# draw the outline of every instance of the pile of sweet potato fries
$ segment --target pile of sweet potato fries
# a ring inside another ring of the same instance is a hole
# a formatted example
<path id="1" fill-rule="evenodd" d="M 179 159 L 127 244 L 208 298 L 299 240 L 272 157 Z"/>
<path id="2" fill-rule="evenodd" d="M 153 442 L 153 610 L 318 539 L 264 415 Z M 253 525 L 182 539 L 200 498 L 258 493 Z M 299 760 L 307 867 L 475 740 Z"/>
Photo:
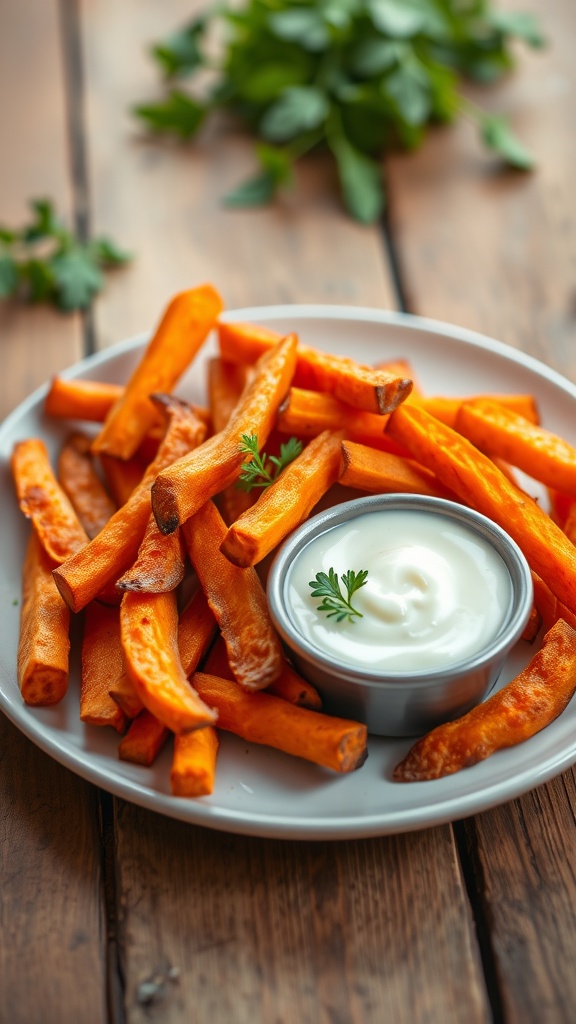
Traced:
<path id="1" fill-rule="evenodd" d="M 341 773 L 359 768 L 368 754 L 365 725 L 323 714 L 318 692 L 289 665 L 271 621 L 257 565 L 304 519 L 337 481 L 364 493 L 407 492 L 443 496 L 467 504 L 498 522 L 519 543 L 534 573 L 534 610 L 524 638 L 533 641 L 543 625 L 544 643 L 526 670 L 477 708 L 419 740 L 393 774 L 400 781 L 439 778 L 535 734 L 562 712 L 576 688 L 576 449 L 541 427 L 531 395 L 498 395 L 473 398 L 425 397 L 416 385 L 412 368 L 402 359 L 373 367 L 324 353 L 262 327 L 219 320 L 224 305 L 213 286 L 204 285 L 174 296 L 126 386 L 59 378 L 52 381 L 44 408 L 50 416 L 101 425 L 69 436 L 53 469 L 43 442 L 35 437 L 15 444 L 11 466 L 19 505 L 32 524 L 24 567 L 18 679 L 23 701 L 34 706 L 59 702 L 68 689 L 70 613 L 83 615 L 80 720 L 118 730 L 120 758 L 149 766 L 169 737 L 174 737 L 170 788 L 175 796 L 202 796 L 213 792 L 220 729 L 277 748 Z M 259 451 L 275 452 L 287 437 L 299 438 L 303 448 L 270 485 L 254 493 L 237 487 L 246 456 L 241 440 L 256 437 Z M 193 407 L 173 395 L 178 382 L 213 329 L 218 331 L 220 354 L 208 362 L 208 408 Z M 515 467 L 550 488 L 550 515 L 517 485 Z M 192 597 L 183 605 L 182 594 L 193 580 Z"/>

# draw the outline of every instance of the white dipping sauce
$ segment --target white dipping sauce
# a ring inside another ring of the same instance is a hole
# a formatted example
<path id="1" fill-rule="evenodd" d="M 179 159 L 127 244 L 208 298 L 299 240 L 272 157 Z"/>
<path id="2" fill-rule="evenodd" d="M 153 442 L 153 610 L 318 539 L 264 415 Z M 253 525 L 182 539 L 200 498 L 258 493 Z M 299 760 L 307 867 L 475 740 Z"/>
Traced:
<path id="1" fill-rule="evenodd" d="M 505 563 L 489 542 L 464 525 L 443 515 L 415 510 L 369 512 L 315 537 L 298 555 L 290 569 L 287 581 L 287 608 L 295 627 L 321 651 L 357 668 L 401 672 L 443 669 L 477 653 L 496 636 L 512 599 L 512 584 Z M 347 596 L 341 575 L 349 570 L 368 570 L 367 583 L 352 596 L 352 604 L 363 616 L 338 622 L 317 610 L 322 598 L 312 598 L 309 584 L 320 570 L 327 573 L 331 567 L 339 576 L 342 593 Z"/>

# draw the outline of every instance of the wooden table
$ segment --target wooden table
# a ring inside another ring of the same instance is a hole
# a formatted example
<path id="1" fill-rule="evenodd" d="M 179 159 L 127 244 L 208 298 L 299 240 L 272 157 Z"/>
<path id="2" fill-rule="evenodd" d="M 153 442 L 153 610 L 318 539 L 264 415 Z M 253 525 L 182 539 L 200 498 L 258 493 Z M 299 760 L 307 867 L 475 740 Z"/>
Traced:
<path id="1" fill-rule="evenodd" d="M 48 758 L 2 717 L 0 727 L 2 848 L 0 1018 L 5 1024 L 192 1022 L 463 1024 L 553 1024 L 576 1021 L 575 778 L 572 770 L 520 799 L 467 820 L 410 834 L 355 841 L 305 843 L 228 835 L 176 822 L 102 793 Z M 217 283 L 229 308 L 291 302 L 339 303 L 399 308 L 480 330 L 524 350 L 576 380 L 576 211 L 575 190 L 576 8 L 571 0 L 536 0 L 551 43 L 544 53 L 522 55 L 518 73 L 483 96 L 484 104 L 509 113 L 518 132 L 539 156 L 539 170 L 530 176 L 498 171 L 467 123 L 433 132 L 420 153 L 388 161 L 389 207 L 385 224 L 370 229 L 356 225 L 341 212 L 332 172 L 321 158 L 301 166 L 295 194 L 267 210 L 230 212 L 218 198 L 247 175 L 253 164 L 248 140 L 213 129 L 191 148 L 142 139 L 129 114 L 130 106 L 158 89 L 146 46 L 189 17 L 195 0 L 122 0 L 3 0 L 0 4 L 0 220 L 22 222 L 28 197 L 50 195 L 82 231 L 108 232 L 137 255 L 133 266 L 114 275 L 88 316 L 64 316 L 45 308 L 0 307 L 2 416 L 36 386 L 95 347 L 99 349 L 151 326 L 173 291 L 207 279 Z"/>

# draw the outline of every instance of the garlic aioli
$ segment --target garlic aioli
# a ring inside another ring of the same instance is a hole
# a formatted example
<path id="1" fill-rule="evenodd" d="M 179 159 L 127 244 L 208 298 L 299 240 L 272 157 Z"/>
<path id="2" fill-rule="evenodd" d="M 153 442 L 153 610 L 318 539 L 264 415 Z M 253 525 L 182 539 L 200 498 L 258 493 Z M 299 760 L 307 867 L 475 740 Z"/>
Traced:
<path id="1" fill-rule="evenodd" d="M 512 598 L 512 583 L 504 561 L 487 540 L 459 522 L 439 514 L 411 509 L 371 511 L 330 529 L 311 541 L 296 557 L 287 576 L 287 610 L 296 628 L 323 653 L 354 667 L 397 672 L 422 671 L 444 669 L 477 653 L 497 635 Z M 310 583 L 319 571 L 328 572 L 332 567 L 340 578 L 348 570 L 368 569 L 367 583 L 353 595 L 352 604 L 363 616 L 338 622 L 317 610 L 321 599 L 311 597 Z"/>

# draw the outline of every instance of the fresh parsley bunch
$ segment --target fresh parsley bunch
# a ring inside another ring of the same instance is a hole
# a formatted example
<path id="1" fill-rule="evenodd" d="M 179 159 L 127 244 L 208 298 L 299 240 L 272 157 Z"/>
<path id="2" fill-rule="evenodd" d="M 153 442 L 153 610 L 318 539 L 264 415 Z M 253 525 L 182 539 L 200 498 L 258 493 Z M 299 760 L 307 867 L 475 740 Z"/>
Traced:
<path id="1" fill-rule="evenodd" d="M 121 250 L 109 238 L 99 238 L 87 243 L 81 242 L 63 226 L 56 216 L 52 202 L 46 199 L 31 200 L 32 217 L 30 223 L 18 231 L 0 225 L 0 299 L 16 296 L 32 302 L 51 302 L 63 310 L 85 309 L 104 284 L 102 269 L 119 266 L 131 258 Z"/>
<path id="2" fill-rule="evenodd" d="M 290 183 L 294 161 L 315 147 L 327 147 L 335 158 L 344 202 L 351 215 L 363 222 L 374 222 L 383 211 L 384 195 L 380 157 L 389 149 L 413 149 L 422 141 L 428 123 L 452 121 L 461 112 L 477 121 L 485 144 L 515 168 L 528 169 L 534 164 L 531 155 L 513 135 L 504 118 L 487 114 L 461 96 L 458 85 L 462 77 L 490 84 L 513 66 L 510 43 L 515 37 L 536 48 L 544 43 L 534 18 L 529 14 L 496 11 L 489 0 L 244 0 L 238 4 L 216 7 L 152 48 L 154 56 L 171 88 L 163 102 L 138 106 L 134 112 L 155 132 L 173 132 L 185 140 L 195 135 L 208 114 L 221 107 L 239 116 L 260 141 L 256 151 L 261 171 L 226 198 L 231 205 L 255 205 L 270 201 L 278 188 Z M 206 91 L 183 91 L 174 81 L 208 69 L 212 71 L 211 84 Z M 219 57 L 213 58 L 212 29 L 216 22 L 224 23 L 225 31 Z"/>

